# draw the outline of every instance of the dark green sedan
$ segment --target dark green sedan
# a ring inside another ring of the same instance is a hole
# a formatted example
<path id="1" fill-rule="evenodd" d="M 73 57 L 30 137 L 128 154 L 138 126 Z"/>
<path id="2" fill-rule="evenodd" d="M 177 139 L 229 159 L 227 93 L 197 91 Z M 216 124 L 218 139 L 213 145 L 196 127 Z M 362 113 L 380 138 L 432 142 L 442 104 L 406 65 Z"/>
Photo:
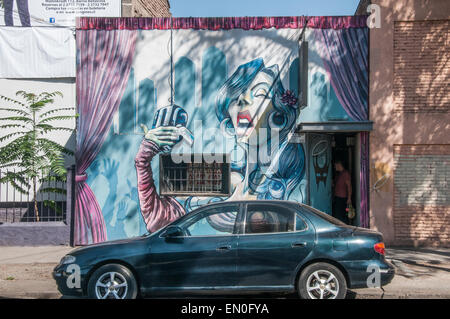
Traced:
<path id="1" fill-rule="evenodd" d="M 287 201 L 224 201 L 204 206 L 186 215 L 156 232 L 131 239 L 107 242 L 78 248 L 65 256 L 54 270 L 53 275 L 62 294 L 84 296 L 101 299 L 115 298 L 119 299 L 161 294 L 230 294 L 272 292 L 288 293 L 297 292 L 301 298 L 318 299 L 345 298 L 347 289 L 374 287 L 388 284 L 394 276 L 394 267 L 385 260 L 383 239 L 380 233 L 370 230 L 346 225 L 338 220 L 309 206 Z"/>

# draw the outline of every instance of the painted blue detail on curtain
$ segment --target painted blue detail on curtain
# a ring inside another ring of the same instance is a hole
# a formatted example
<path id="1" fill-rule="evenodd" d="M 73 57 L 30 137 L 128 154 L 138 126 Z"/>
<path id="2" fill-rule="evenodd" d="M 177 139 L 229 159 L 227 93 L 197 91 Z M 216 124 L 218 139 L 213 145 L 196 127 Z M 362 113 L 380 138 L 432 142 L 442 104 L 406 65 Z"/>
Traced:
<path id="1" fill-rule="evenodd" d="M 186 57 L 182 57 L 175 63 L 174 96 L 174 100 L 175 104 L 182 106 L 189 116 L 187 128 L 188 127 L 192 132 L 193 128 L 193 116 L 190 115 L 194 113 L 196 106 L 195 90 L 196 86 L 196 76 L 194 63 L 190 59 Z M 164 103 L 165 105 L 170 103 Z"/>
<path id="2" fill-rule="evenodd" d="M 125 92 L 120 104 L 119 109 L 119 127 L 120 133 L 125 134 L 134 134 L 136 125 L 136 90 L 134 69 L 132 67 L 131 69 Z"/>
<path id="3" fill-rule="evenodd" d="M 141 123 L 150 126 L 153 118 L 153 114 L 154 114 L 156 110 L 155 91 L 154 82 L 149 79 L 145 79 L 140 81 L 139 88 L 138 111 L 138 123 L 137 131 L 139 131 L 139 126 Z"/>

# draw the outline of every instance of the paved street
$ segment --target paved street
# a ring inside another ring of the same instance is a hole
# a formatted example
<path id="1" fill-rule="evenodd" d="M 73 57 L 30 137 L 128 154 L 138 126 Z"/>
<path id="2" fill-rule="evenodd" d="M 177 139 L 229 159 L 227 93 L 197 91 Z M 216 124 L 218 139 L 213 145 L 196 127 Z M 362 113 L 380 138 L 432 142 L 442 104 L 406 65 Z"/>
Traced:
<path id="1" fill-rule="evenodd" d="M 397 274 L 392 283 L 382 289 L 376 288 L 355 290 L 348 293 L 347 298 L 366 299 L 431 298 L 450 298 L 450 249 L 431 249 L 423 248 L 417 249 L 398 248 L 387 250 L 387 258 L 391 260 L 396 267 Z M 73 248 L 65 246 L 50 246 L 48 247 L 0 247 L 0 298 L 63 298 L 58 292 L 51 276 L 51 271 L 63 255 L 69 252 Z M 292 298 L 296 296 L 289 295 L 283 297 Z M 248 296 L 245 298 L 260 297 L 262 296 Z M 263 297 L 281 297 L 264 295 Z"/>

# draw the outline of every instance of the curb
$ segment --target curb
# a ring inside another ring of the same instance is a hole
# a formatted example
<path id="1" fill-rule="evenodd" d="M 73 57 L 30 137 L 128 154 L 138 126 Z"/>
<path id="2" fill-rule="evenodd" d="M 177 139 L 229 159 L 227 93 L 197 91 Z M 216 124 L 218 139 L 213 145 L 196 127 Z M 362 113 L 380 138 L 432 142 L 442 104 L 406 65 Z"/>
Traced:
<path id="1" fill-rule="evenodd" d="M 0 299 L 61 299 L 62 295 L 60 293 L 52 292 L 26 292 L 28 293 L 10 294 L 4 294 L 0 295 Z"/>

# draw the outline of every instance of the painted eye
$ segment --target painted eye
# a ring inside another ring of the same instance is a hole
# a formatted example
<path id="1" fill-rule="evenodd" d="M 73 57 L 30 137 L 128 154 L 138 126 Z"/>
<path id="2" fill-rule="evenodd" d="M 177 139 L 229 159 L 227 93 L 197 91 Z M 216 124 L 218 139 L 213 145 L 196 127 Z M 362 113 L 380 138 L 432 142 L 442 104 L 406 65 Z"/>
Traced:
<path id="1" fill-rule="evenodd" d="M 276 112 L 272 112 L 269 116 L 268 120 L 270 128 L 281 128 L 285 126 L 286 124 L 286 117 L 282 113 Z"/>
<path id="2" fill-rule="evenodd" d="M 266 97 L 267 95 L 267 91 L 265 89 L 261 88 L 258 89 L 254 92 L 254 96 L 257 97 Z"/>

